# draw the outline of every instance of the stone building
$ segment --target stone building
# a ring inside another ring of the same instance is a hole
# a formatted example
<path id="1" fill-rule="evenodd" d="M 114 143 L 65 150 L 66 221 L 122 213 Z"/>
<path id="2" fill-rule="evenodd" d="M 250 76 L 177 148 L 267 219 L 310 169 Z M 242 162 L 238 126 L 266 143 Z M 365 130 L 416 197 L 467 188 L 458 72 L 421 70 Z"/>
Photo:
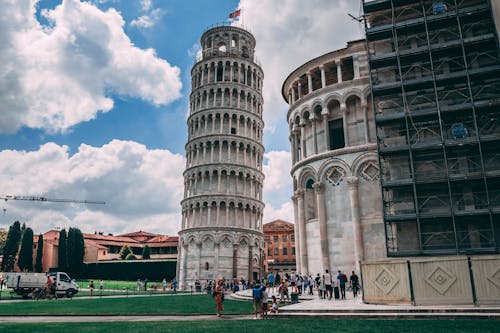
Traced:
<path id="1" fill-rule="evenodd" d="M 262 143 L 263 128 L 262 113 L 263 107 L 262 88 L 264 73 L 254 57 L 255 39 L 247 30 L 233 26 L 219 26 L 205 31 L 201 37 L 202 55 L 192 67 L 192 92 L 190 96 L 190 113 L 187 121 L 188 131 L 188 142 L 186 146 L 187 165 L 184 174 L 185 186 L 184 198 L 181 203 L 182 209 L 182 226 L 179 235 L 179 259 L 177 269 L 181 289 L 189 286 L 196 280 L 207 280 L 236 277 L 255 280 L 262 272 L 263 249 L 262 216 L 264 205 L 262 201 L 262 188 L 264 177 L 262 170 L 262 161 L 264 150 Z"/>
<path id="2" fill-rule="evenodd" d="M 276 220 L 271 222 L 264 224 L 263 228 L 264 232 L 265 252 L 264 268 L 265 272 L 276 271 L 296 271 L 296 254 L 295 241 L 294 224 L 283 220 Z"/>
<path id="3" fill-rule="evenodd" d="M 297 269 L 300 273 L 315 274 L 326 270 L 351 270 L 357 268 L 361 260 L 386 257 L 384 228 L 381 211 L 381 197 L 375 128 L 370 95 L 370 81 L 364 40 L 349 42 L 346 48 L 331 52 L 309 61 L 291 73 L 283 84 L 282 94 L 289 107 L 287 115 L 289 126 L 292 157 L 293 198 L 295 213 L 295 231 L 297 243 Z"/>

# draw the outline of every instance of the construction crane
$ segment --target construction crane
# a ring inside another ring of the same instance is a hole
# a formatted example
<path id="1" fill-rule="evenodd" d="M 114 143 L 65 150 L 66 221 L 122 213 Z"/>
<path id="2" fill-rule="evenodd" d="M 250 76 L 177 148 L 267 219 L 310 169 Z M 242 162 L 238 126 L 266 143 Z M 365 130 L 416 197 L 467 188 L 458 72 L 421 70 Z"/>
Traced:
<path id="1" fill-rule="evenodd" d="M 64 199 L 50 198 L 38 196 L 24 196 L 4 195 L 0 195 L 0 200 L 8 201 L 11 200 L 32 201 L 49 202 L 71 203 L 94 204 L 105 204 L 105 202 L 103 201 L 94 201 L 82 200 Z"/>

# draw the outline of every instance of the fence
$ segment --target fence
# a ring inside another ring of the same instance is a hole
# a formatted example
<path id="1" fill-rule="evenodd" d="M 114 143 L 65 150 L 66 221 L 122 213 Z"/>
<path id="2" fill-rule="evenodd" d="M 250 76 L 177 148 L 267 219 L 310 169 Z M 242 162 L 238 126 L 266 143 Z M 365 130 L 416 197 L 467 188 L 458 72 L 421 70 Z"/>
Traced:
<path id="1" fill-rule="evenodd" d="M 380 303 L 384 304 L 399 303 L 418 305 L 461 304 L 473 304 L 477 305 L 494 304 L 500 305 L 500 255 L 491 255 L 487 256 L 475 256 L 469 257 L 465 256 L 397 259 L 372 262 L 361 262 L 361 275 L 363 290 L 363 300 L 367 303 Z"/>

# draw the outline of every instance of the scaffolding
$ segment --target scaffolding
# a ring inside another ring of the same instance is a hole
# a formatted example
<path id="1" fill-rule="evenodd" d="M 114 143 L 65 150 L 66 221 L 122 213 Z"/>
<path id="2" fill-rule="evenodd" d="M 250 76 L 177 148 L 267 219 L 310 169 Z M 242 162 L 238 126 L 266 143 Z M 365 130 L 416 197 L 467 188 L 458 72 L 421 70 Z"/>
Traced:
<path id="1" fill-rule="evenodd" d="M 363 0 L 373 102 L 376 122 L 387 251 L 389 256 L 426 255 L 461 253 L 498 253 L 500 244 L 500 111 L 500 52 L 489 0 Z"/>

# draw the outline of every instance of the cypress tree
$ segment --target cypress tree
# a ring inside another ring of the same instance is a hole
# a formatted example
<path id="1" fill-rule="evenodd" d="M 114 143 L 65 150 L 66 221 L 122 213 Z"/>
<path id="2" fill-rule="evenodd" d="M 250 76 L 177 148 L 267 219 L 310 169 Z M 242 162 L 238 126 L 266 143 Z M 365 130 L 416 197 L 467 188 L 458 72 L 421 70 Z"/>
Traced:
<path id="1" fill-rule="evenodd" d="M 5 246 L 4 246 L 2 266 L 1 267 L 2 271 L 12 271 L 15 263 L 21 237 L 21 227 L 19 221 L 15 221 L 9 228 L 9 229 Z"/>
<path id="2" fill-rule="evenodd" d="M 67 243 L 67 237 L 66 230 L 62 229 L 59 234 L 58 251 L 58 270 L 61 271 L 66 271 L 68 266 L 68 262 Z"/>
<path id="3" fill-rule="evenodd" d="M 126 260 L 126 258 L 131 252 L 130 248 L 126 245 L 124 245 L 121 249 L 119 253 L 119 255 L 120 259 L 125 260 Z"/>
<path id="4" fill-rule="evenodd" d="M 38 239 L 37 246 L 37 250 L 35 267 L 35 271 L 38 272 L 42 272 L 43 268 L 43 261 L 42 263 L 43 255 L 43 238 L 42 234 L 40 234 Z"/>
<path id="5" fill-rule="evenodd" d="M 150 259 L 150 249 L 148 245 L 145 245 L 142 252 L 142 259 Z"/>
<path id="6" fill-rule="evenodd" d="M 21 248 L 19 253 L 18 262 L 18 266 L 21 271 L 33 271 L 33 230 L 29 227 L 25 229 L 22 237 Z"/>
<path id="7" fill-rule="evenodd" d="M 67 245 L 68 243 L 68 270 L 72 276 L 77 276 L 81 271 L 83 265 L 83 261 L 85 252 L 84 243 L 84 238 L 82 232 L 77 228 L 70 228 L 68 232 Z"/>

